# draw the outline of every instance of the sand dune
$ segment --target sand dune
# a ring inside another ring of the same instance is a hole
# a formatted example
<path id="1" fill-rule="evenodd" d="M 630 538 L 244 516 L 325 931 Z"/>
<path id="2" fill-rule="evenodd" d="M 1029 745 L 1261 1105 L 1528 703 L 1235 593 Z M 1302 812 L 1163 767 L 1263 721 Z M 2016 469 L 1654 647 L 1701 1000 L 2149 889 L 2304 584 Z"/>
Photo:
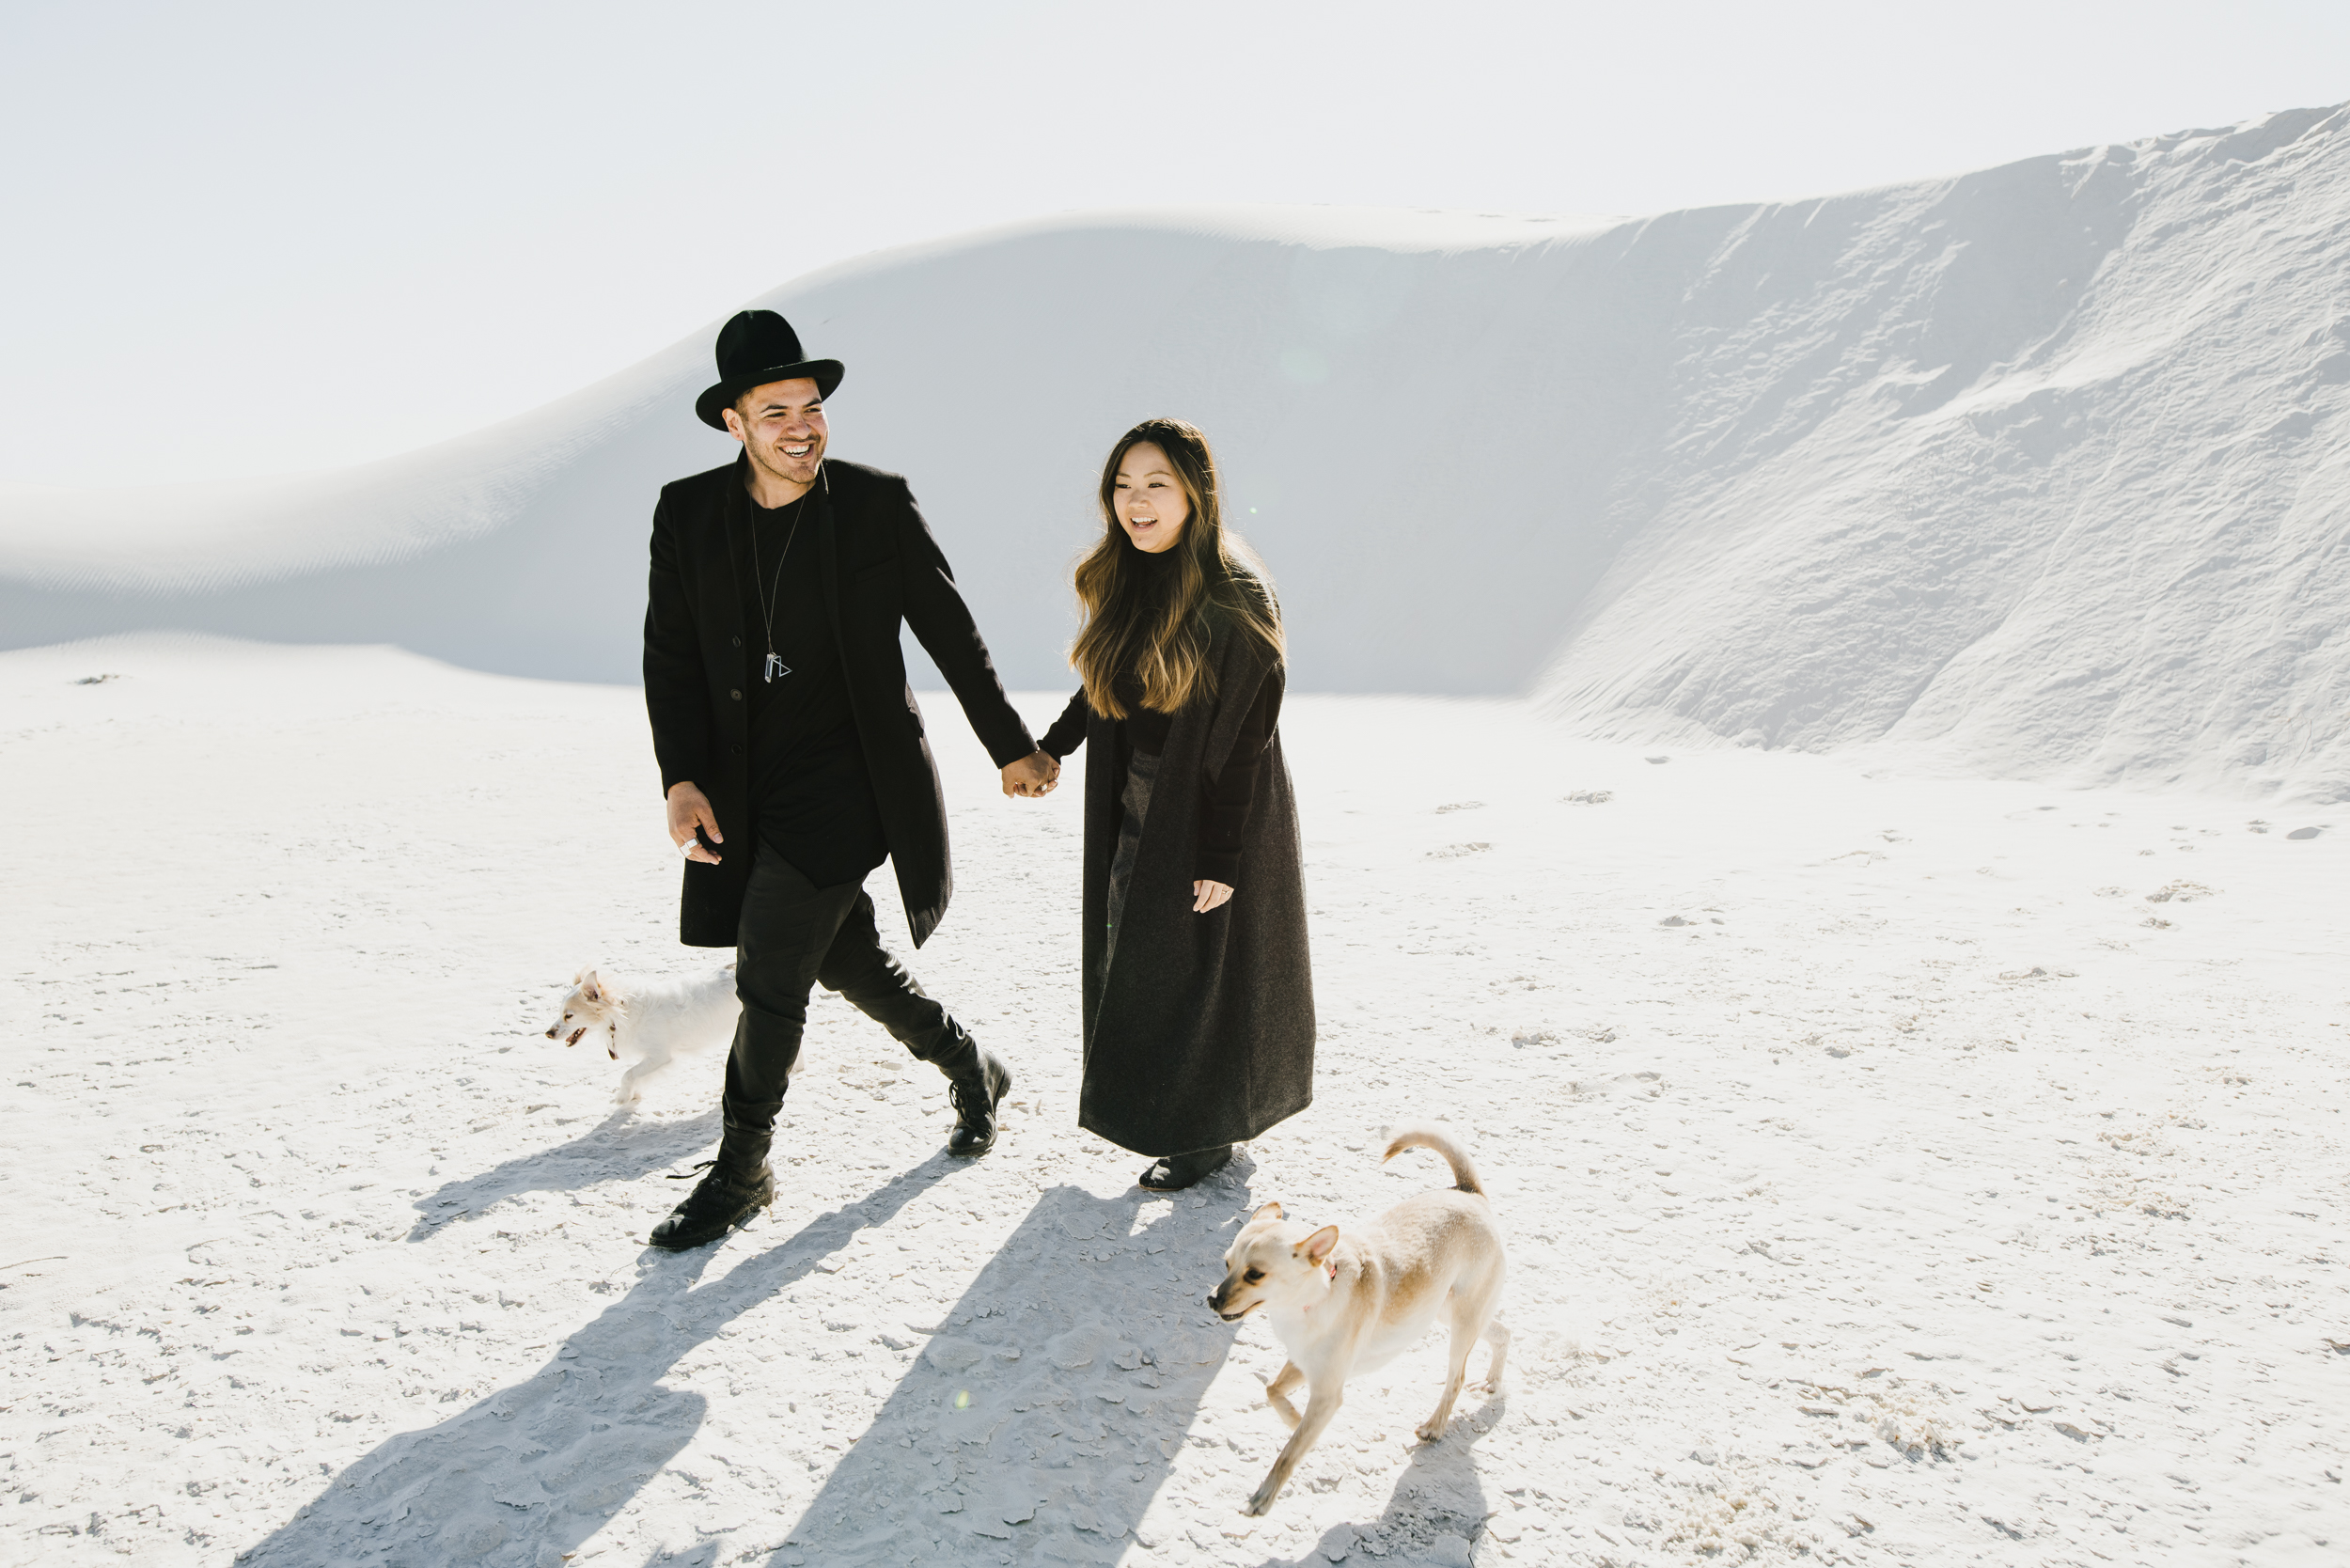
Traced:
<path id="1" fill-rule="evenodd" d="M 1088 536 L 1091 467 L 1118 430 L 1153 411 L 1195 417 L 1221 443 L 1239 511 L 1285 588 L 1301 690 L 1522 694 L 1591 734 L 1815 749 L 1875 744 L 1964 769 L 2076 781 L 2196 784 L 2330 801 L 2349 796 L 2350 468 L 2340 457 L 2350 402 L 2350 114 L 2334 108 L 2031 160 L 1979 174 L 1809 201 L 1604 221 L 1301 209 L 1072 216 L 872 257 L 797 280 L 764 299 L 852 368 L 835 405 L 837 452 L 910 475 L 1014 684 L 1061 684 L 1068 560 Z M 488 670 L 609 682 L 634 678 L 645 527 L 657 484 L 728 456 L 687 406 L 709 372 L 706 333 L 567 400 L 461 441 L 352 471 L 174 492 L 0 492 L 0 621 L 11 647 L 157 626 L 289 641 L 384 641 Z"/>

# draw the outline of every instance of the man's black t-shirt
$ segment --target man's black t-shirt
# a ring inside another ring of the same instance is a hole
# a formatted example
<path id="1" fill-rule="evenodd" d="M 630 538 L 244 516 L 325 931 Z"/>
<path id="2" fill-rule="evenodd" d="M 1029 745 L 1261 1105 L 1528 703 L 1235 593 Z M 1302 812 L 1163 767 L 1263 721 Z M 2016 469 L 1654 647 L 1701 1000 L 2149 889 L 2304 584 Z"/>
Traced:
<path id="1" fill-rule="evenodd" d="M 887 856 L 886 841 L 840 666 L 834 626 L 820 587 L 814 536 L 793 526 L 807 510 L 805 497 L 778 510 L 751 506 L 743 575 L 746 697 L 749 704 L 751 804 L 764 850 L 781 855 L 819 887 L 862 879 Z M 771 643 L 786 672 L 766 679 Z"/>

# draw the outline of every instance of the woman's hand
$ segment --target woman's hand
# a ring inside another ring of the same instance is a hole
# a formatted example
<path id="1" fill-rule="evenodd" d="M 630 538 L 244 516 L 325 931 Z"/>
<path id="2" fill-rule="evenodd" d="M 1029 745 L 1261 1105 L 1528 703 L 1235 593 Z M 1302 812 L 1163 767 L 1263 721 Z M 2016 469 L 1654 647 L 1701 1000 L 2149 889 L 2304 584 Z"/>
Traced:
<path id="1" fill-rule="evenodd" d="M 1230 900 L 1234 891 L 1231 886 L 1214 881 L 1198 880 L 1194 883 L 1195 902 L 1194 913 L 1205 914 L 1221 906 Z"/>
<path id="2" fill-rule="evenodd" d="M 704 831 L 710 843 L 723 843 L 713 808 L 705 794 L 692 781 L 682 781 L 670 788 L 666 795 L 668 833 L 674 847 L 682 848 L 686 859 L 711 864 L 720 863 L 721 857 L 711 853 L 697 837 L 697 828 Z"/>

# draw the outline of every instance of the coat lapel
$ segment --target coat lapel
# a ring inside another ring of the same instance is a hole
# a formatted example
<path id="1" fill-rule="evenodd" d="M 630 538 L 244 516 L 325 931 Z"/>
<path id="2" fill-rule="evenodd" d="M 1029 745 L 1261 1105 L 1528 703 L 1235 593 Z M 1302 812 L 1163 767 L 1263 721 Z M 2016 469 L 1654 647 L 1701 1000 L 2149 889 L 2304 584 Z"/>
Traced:
<path id="1" fill-rule="evenodd" d="M 821 589 L 845 676 L 848 666 L 842 631 L 838 574 L 838 542 L 828 470 L 820 467 L 818 483 L 808 497 L 813 513 L 808 520 L 815 529 Z"/>
<path id="2" fill-rule="evenodd" d="M 720 612 L 726 621 L 733 622 L 746 648 L 755 631 L 744 624 L 744 597 L 739 586 L 752 570 L 747 554 L 750 500 L 744 481 L 746 459 L 738 457 L 726 487 L 721 511 L 728 568 L 721 582 L 712 587 L 723 594 Z"/>

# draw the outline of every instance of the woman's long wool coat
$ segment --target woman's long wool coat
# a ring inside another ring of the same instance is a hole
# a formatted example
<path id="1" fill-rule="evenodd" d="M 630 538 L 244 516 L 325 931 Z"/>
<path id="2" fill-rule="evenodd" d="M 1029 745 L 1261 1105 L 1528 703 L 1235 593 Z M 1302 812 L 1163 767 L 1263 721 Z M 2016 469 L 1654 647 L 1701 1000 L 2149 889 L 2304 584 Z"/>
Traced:
<path id="1" fill-rule="evenodd" d="M 1120 834 L 1126 770 L 1120 725 L 1089 712 L 1087 720 L 1084 875 L 1084 1069 L 1079 1118 L 1084 1128 L 1136 1152 L 1158 1157 L 1250 1139 L 1311 1103 L 1315 1036 L 1298 815 L 1276 723 L 1245 832 L 1241 877 L 1230 902 L 1205 916 L 1194 913 L 1192 885 L 1200 779 L 1219 774 L 1263 681 L 1283 682 L 1283 669 L 1252 644 L 1220 632 L 1212 649 L 1218 678 L 1215 700 L 1194 703 L 1175 716 L 1162 758 L 1125 899 L 1113 963 L 1106 966 L 1109 874 Z"/>

